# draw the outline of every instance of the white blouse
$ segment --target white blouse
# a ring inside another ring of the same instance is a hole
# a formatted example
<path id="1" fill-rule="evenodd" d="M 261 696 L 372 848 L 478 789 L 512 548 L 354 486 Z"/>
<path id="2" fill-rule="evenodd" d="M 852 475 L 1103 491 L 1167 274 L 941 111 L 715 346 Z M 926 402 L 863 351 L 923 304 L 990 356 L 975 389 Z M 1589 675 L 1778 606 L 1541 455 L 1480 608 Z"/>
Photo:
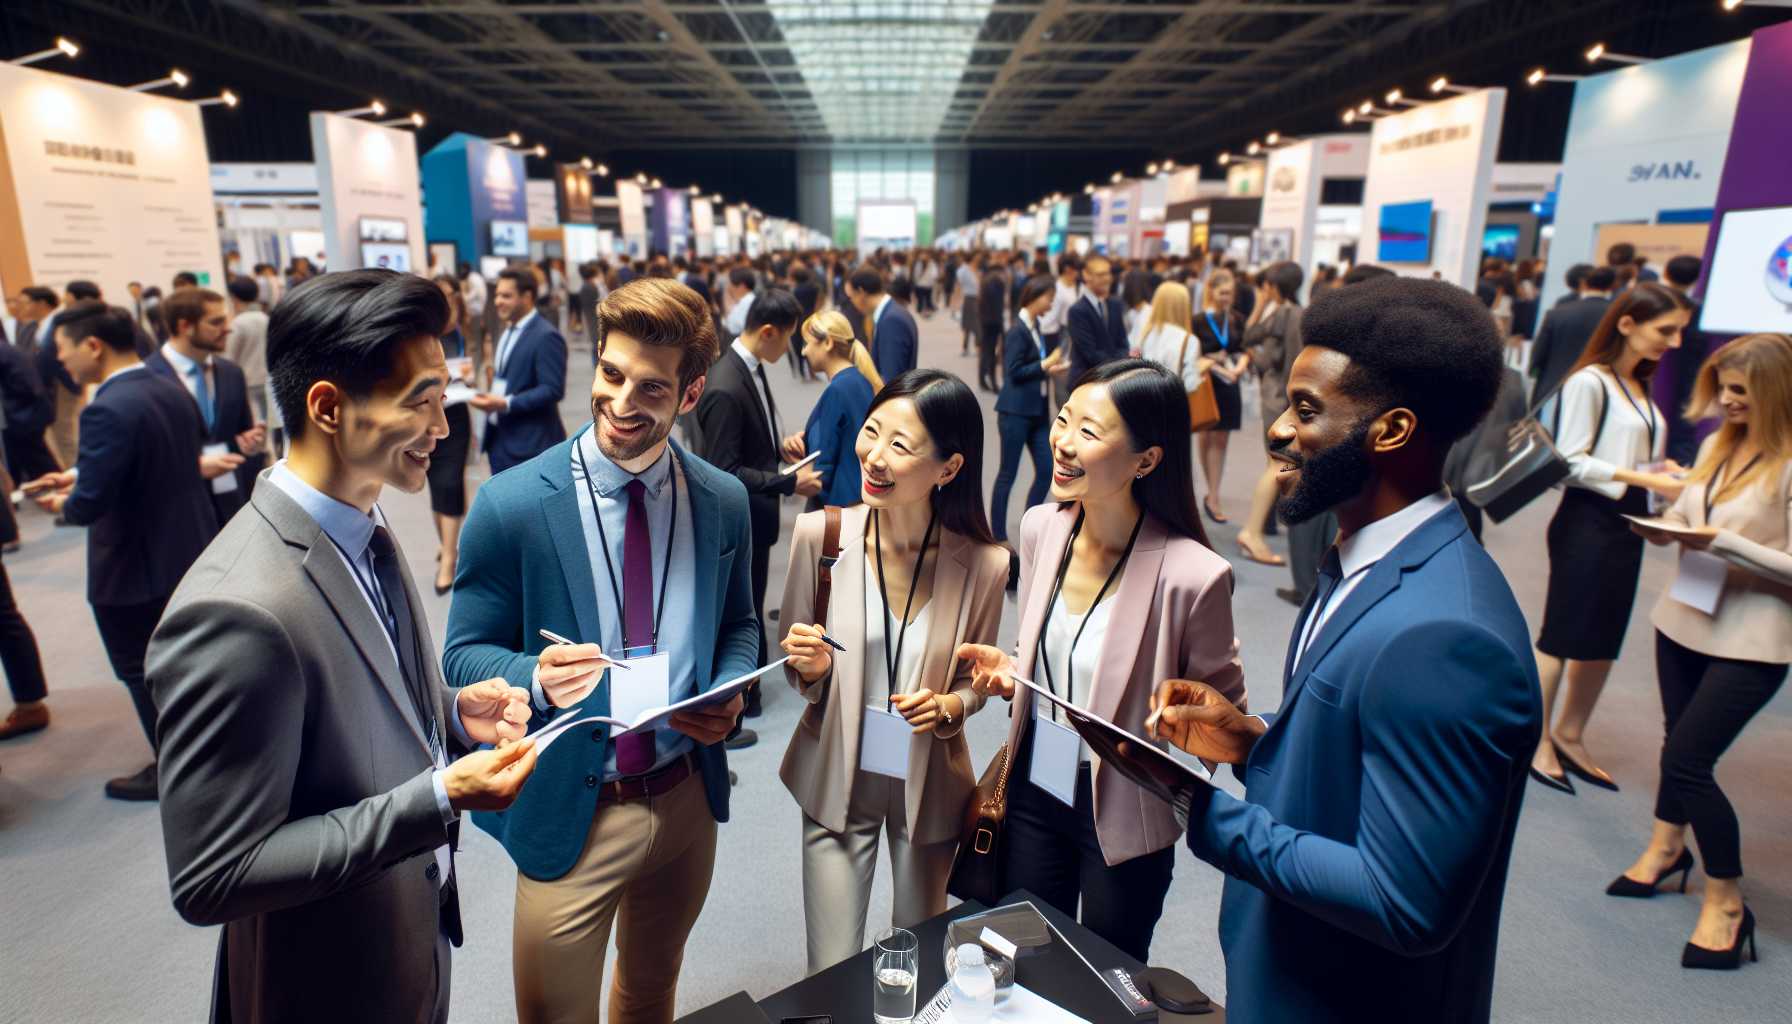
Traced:
<path id="1" fill-rule="evenodd" d="M 1087 708 L 1096 672 L 1101 662 L 1113 596 L 1109 595 L 1083 616 L 1068 612 L 1061 599 L 1055 602 L 1036 654 L 1033 679 L 1038 684 L 1056 686 L 1059 696 L 1078 707 Z M 1077 643 L 1072 671 L 1066 677 L 1066 665 L 1070 655 L 1070 647 L 1080 627 L 1082 634 Z M 1079 761 L 1090 762 L 1092 754 L 1085 742 L 1079 745 Z M 1048 702 L 1040 700 L 1035 713 L 1050 716 Z M 1051 675 L 1047 674 L 1043 659 L 1050 659 Z"/>
<path id="2" fill-rule="evenodd" d="M 931 611 L 931 598 L 917 613 L 907 627 L 900 658 L 896 667 L 897 683 L 893 688 L 888 677 L 887 645 L 896 642 L 897 638 L 885 635 L 887 625 L 902 635 L 901 607 L 891 608 L 887 620 L 872 558 L 867 555 L 866 582 L 864 589 L 865 652 L 865 701 L 868 706 L 883 706 L 892 694 L 910 693 L 920 688 L 917 682 L 927 641 Z"/>
<path id="3" fill-rule="evenodd" d="M 1201 344 L 1189 331 L 1169 324 L 1160 324 L 1144 336 L 1141 346 L 1143 358 L 1154 361 L 1181 375 L 1185 392 L 1196 391 L 1206 376 L 1200 372 Z M 1188 349 L 1184 355 L 1185 338 Z M 1182 360 L 1179 367 L 1179 356 Z"/>
<path id="4" fill-rule="evenodd" d="M 1569 376 L 1562 386 L 1559 397 L 1559 427 L 1554 441 L 1570 467 L 1569 485 L 1583 487 L 1617 501 L 1624 495 L 1627 485 L 1612 479 L 1618 469 L 1632 470 L 1662 459 L 1667 439 L 1667 421 L 1647 396 L 1627 397 L 1607 368 L 1589 365 Z M 1603 426 L 1594 442 L 1601 402 L 1606 412 Z"/>

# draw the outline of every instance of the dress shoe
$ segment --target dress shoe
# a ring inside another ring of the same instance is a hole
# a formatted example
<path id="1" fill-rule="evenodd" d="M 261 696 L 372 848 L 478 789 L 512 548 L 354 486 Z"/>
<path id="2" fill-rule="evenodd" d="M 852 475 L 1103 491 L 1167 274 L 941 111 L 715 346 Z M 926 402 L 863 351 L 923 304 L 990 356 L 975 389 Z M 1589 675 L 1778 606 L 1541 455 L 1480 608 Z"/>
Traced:
<path id="1" fill-rule="evenodd" d="M 143 802 L 156 800 L 158 795 L 158 773 L 156 763 L 151 763 L 134 775 L 111 779 L 105 785 L 106 795 L 111 798 L 128 801 Z"/>
<path id="2" fill-rule="evenodd" d="M 757 731 L 742 728 L 734 735 L 725 740 L 725 749 L 730 750 L 739 750 L 754 746 L 758 741 Z"/>
<path id="3" fill-rule="evenodd" d="M 49 724 L 50 714 L 46 705 L 39 702 L 33 704 L 15 707 L 0 726 L 0 740 L 6 740 L 43 730 Z"/>
<path id="4" fill-rule="evenodd" d="M 1689 876 L 1695 862 L 1690 850 L 1683 848 L 1679 856 L 1651 882 L 1638 882 L 1622 874 L 1605 889 L 1607 895 L 1628 898 L 1651 898 L 1656 894 L 1661 883 L 1676 873 L 1680 874 L 1679 892 L 1685 894 Z"/>
<path id="5" fill-rule="evenodd" d="M 1299 590 L 1289 587 L 1275 589 L 1276 596 L 1297 608 L 1304 606 L 1306 598 Z"/>
<path id="6" fill-rule="evenodd" d="M 1551 775 L 1533 766 L 1528 769 L 1530 778 L 1551 789 L 1571 795 L 1576 795 L 1575 788 L 1566 774 L 1558 775 Z"/>
<path id="7" fill-rule="evenodd" d="M 763 713 L 761 689 L 756 683 L 749 687 L 744 701 L 743 716 L 749 718 L 758 717 Z"/>
<path id="8" fill-rule="evenodd" d="M 1688 943 L 1683 948 L 1682 967 L 1688 969 L 1723 970 L 1735 970 L 1739 968 L 1742 960 L 1742 949 L 1745 941 L 1749 948 L 1749 958 L 1751 962 L 1758 962 L 1758 952 L 1755 941 L 1756 922 L 1751 910 L 1744 905 L 1742 920 L 1733 945 L 1726 950 L 1714 950 Z"/>
<path id="9" fill-rule="evenodd" d="M 1615 792 L 1619 791 L 1619 786 L 1614 782 L 1595 773 L 1566 754 L 1559 745 L 1552 740 L 1552 745 L 1559 760 L 1568 773 L 1593 786 Z"/>

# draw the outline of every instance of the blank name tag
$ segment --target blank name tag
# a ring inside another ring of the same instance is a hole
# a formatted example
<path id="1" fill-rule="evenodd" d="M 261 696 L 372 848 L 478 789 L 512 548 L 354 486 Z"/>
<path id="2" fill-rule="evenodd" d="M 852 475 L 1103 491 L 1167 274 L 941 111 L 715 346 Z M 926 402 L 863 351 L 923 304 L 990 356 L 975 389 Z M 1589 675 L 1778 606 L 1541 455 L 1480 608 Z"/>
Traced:
<path id="1" fill-rule="evenodd" d="M 507 381 L 502 376 L 494 376 L 490 393 L 499 397 L 506 397 L 508 393 Z M 488 422 L 496 422 L 500 414 L 496 411 L 487 413 Z"/>
<path id="2" fill-rule="evenodd" d="M 663 652 L 642 657 L 623 659 L 629 670 L 606 672 L 610 688 L 610 717 L 623 722 L 635 722 L 644 712 L 654 710 L 670 704 L 669 654 Z"/>
<path id="3" fill-rule="evenodd" d="M 1080 753 L 1080 737 L 1077 731 L 1036 714 L 1030 769 L 1030 780 L 1068 806 L 1074 807 L 1076 784 Z"/>
<path id="4" fill-rule="evenodd" d="M 238 482 L 235 471 L 231 471 L 210 479 L 212 493 L 217 494 L 231 493 L 238 489 Z M 224 443 L 206 444 L 202 449 L 202 454 L 207 456 L 225 454 L 229 453 L 229 445 Z"/>
<path id="5" fill-rule="evenodd" d="M 864 710 L 859 766 L 861 770 L 904 780 L 908 779 L 909 759 L 913 729 L 901 715 L 878 707 L 867 706 Z"/>
<path id="6" fill-rule="evenodd" d="M 1720 603 L 1728 571 L 1728 563 L 1723 559 L 1704 551 L 1684 550 L 1680 559 L 1678 572 L 1669 592 L 1670 598 L 1700 611 L 1714 617 Z"/>

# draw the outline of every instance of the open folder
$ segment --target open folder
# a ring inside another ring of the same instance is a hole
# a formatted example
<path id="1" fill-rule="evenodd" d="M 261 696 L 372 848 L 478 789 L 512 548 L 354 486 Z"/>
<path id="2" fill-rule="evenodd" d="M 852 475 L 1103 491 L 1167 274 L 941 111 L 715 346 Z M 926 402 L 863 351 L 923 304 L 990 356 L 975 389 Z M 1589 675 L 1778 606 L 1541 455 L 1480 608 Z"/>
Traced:
<path id="1" fill-rule="evenodd" d="M 704 692 L 666 706 L 642 710 L 632 722 L 595 714 L 571 715 L 557 720 L 530 735 L 542 752 L 559 737 L 575 726 L 590 724 L 609 725 L 611 740 L 621 735 L 649 732 L 664 727 L 673 716 L 679 713 L 715 704 L 725 703 L 746 689 L 755 679 L 784 665 L 790 658 L 785 657 L 749 673 L 719 684 Z"/>
<path id="2" fill-rule="evenodd" d="M 1031 689 L 1038 698 L 1048 701 L 1060 708 L 1066 720 L 1100 760 L 1143 789 L 1170 804 L 1180 825 L 1186 829 L 1190 813 L 1190 805 L 1197 786 L 1212 786 L 1211 773 L 1200 763 L 1187 763 L 1172 756 L 1154 744 L 1059 697 L 1035 682 L 1016 676 L 1014 681 Z M 1124 753 L 1119 749 L 1122 742 L 1128 746 Z"/>

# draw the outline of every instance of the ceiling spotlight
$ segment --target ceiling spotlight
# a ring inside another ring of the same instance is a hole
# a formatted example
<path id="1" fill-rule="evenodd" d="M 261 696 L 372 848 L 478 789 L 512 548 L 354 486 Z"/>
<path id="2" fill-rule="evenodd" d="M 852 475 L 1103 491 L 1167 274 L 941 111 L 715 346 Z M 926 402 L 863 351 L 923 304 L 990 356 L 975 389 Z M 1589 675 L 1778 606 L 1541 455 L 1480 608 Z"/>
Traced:
<path id="1" fill-rule="evenodd" d="M 588 172 L 594 169 L 594 162 L 587 156 L 583 156 L 579 161 L 581 168 Z"/>
<path id="2" fill-rule="evenodd" d="M 1374 103 L 1370 100 L 1365 100 L 1358 106 L 1357 111 L 1360 115 L 1369 115 L 1375 110 Z"/>
<path id="3" fill-rule="evenodd" d="M 711 195 L 710 200 L 713 204 L 721 204 L 724 198 L 718 193 Z"/>
<path id="4" fill-rule="evenodd" d="M 385 114 L 386 108 L 382 101 L 374 100 L 368 105 L 363 107 L 334 111 L 338 116 L 347 117 L 357 117 L 369 114 L 380 116 Z"/>
<path id="5" fill-rule="evenodd" d="M 1093 183 L 1086 183 L 1083 190 L 1085 195 L 1091 195 L 1095 191 L 1095 187 Z"/>
<path id="6" fill-rule="evenodd" d="M 1116 170 L 1111 176 L 1110 181 L 1114 184 L 1118 184 L 1123 181 L 1123 174 Z"/>
<path id="7" fill-rule="evenodd" d="M 1433 94 L 1448 93 L 1458 95 L 1465 94 L 1475 91 L 1473 88 L 1452 84 L 1446 76 L 1440 75 L 1431 81 L 1429 88 Z"/>
<path id="8" fill-rule="evenodd" d="M 650 187 L 657 190 L 664 187 L 661 179 L 654 177 L 650 183 Z"/>
<path id="9" fill-rule="evenodd" d="M 1542 68 L 1535 68 L 1527 75 L 1526 80 L 1528 84 L 1534 86 L 1542 82 L 1546 76 L 1546 71 Z"/>
<path id="10" fill-rule="evenodd" d="M 375 99 L 370 105 L 370 109 L 375 115 L 382 116 L 387 112 L 386 106 L 382 101 Z"/>
<path id="11" fill-rule="evenodd" d="M 639 184 L 645 186 L 649 180 L 645 173 L 637 173 L 634 180 Z"/>
<path id="12" fill-rule="evenodd" d="M 1148 176 L 1156 176 L 1159 171 L 1159 165 L 1154 162 L 1147 165 L 1146 171 Z"/>
<path id="13" fill-rule="evenodd" d="M 1605 54 L 1605 47 L 1603 43 L 1597 43 L 1586 51 L 1585 55 L 1586 59 L 1589 63 L 1596 63 Z"/>
<path id="14" fill-rule="evenodd" d="M 1347 125 L 1355 123 L 1357 115 L 1356 110 L 1353 108 L 1345 110 L 1342 114 L 1342 122 Z"/>
<path id="15" fill-rule="evenodd" d="M 688 194 L 691 196 L 696 196 L 700 195 L 700 188 L 696 185 L 691 185 L 688 189 Z"/>
<path id="16" fill-rule="evenodd" d="M 1170 171 L 1175 169 L 1175 161 L 1168 159 L 1163 161 L 1161 166 L 1164 171 Z"/>
<path id="17" fill-rule="evenodd" d="M 1533 87 L 1545 82 L 1577 82 L 1587 76 L 1578 75 L 1558 74 L 1549 73 L 1543 68 L 1539 67 L 1532 70 L 1526 77 L 1527 83 Z"/>
<path id="18" fill-rule="evenodd" d="M 534 156 L 538 158 L 546 158 L 548 155 L 548 150 L 546 146 L 538 143 L 531 151 Z"/>
<path id="19" fill-rule="evenodd" d="M 79 45 L 65 37 L 58 36 L 53 47 L 26 55 L 9 61 L 9 63 L 22 66 L 40 62 L 59 56 L 65 56 L 71 58 L 78 56 L 80 49 Z"/>
<path id="20" fill-rule="evenodd" d="M 1396 88 L 1388 92 L 1385 96 L 1385 100 L 1388 104 L 1392 105 L 1400 103 L 1403 98 L 1403 93 L 1401 89 Z"/>
<path id="21" fill-rule="evenodd" d="M 600 176 L 607 176 L 610 174 L 610 170 L 606 164 L 600 163 L 596 167 L 596 173 Z"/>
<path id="22" fill-rule="evenodd" d="M 418 112 L 413 112 L 408 118 L 414 127 L 420 128 L 424 126 L 426 122 L 426 116 Z"/>
<path id="23" fill-rule="evenodd" d="M 178 88 L 185 88 L 190 82 L 189 76 L 184 72 L 178 69 L 172 69 L 167 76 L 125 87 L 131 91 L 145 92 L 172 85 Z"/>
<path id="24" fill-rule="evenodd" d="M 1598 43 L 1586 51 L 1585 56 L 1589 63 L 1596 63 L 1601 60 L 1617 63 L 1630 64 L 1638 64 L 1649 63 L 1652 59 L 1633 55 L 1612 52 L 1608 51 L 1603 43 Z"/>
<path id="25" fill-rule="evenodd" d="M 1246 150 L 1247 154 L 1254 156 L 1261 152 L 1262 148 L 1261 144 L 1254 140 L 1247 145 Z"/>
<path id="26" fill-rule="evenodd" d="M 222 105 L 231 108 L 236 107 L 240 101 L 236 94 L 229 89 L 221 90 L 220 96 L 195 101 L 198 107 L 206 107 Z"/>
<path id="27" fill-rule="evenodd" d="M 1265 137 L 1265 143 L 1270 146 L 1274 146 L 1278 144 L 1281 138 L 1279 132 L 1270 132 Z"/>
<path id="28" fill-rule="evenodd" d="M 1228 165 L 1232 159 L 1232 155 L 1228 152 L 1222 152 L 1218 157 L 1218 163 L 1222 166 Z"/>

